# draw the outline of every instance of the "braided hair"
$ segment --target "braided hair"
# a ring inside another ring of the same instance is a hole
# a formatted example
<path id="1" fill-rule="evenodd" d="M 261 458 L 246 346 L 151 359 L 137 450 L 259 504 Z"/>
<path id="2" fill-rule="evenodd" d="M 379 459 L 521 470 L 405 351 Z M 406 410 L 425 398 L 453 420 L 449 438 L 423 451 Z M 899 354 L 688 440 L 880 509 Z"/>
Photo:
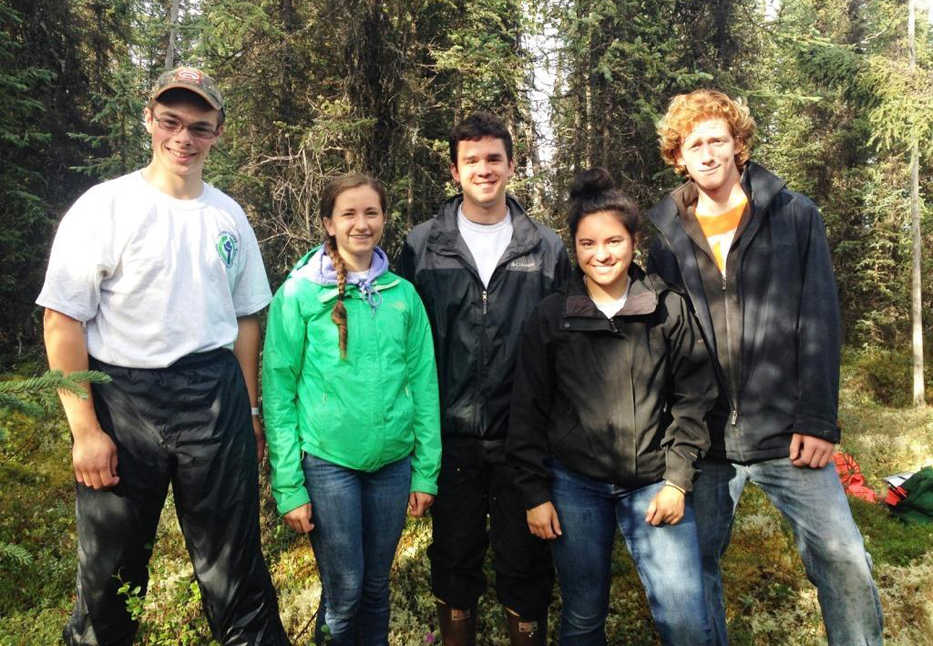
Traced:
<path id="1" fill-rule="evenodd" d="M 347 311 L 344 303 L 347 277 L 347 267 L 338 250 L 335 236 L 326 236 L 324 243 L 324 249 L 331 261 L 337 274 L 338 297 L 331 313 L 331 319 L 338 328 L 338 340 L 341 358 L 345 359 L 347 355 L 347 340 L 348 336 L 347 317 Z M 321 198 L 320 215 L 321 219 L 331 218 L 337 197 L 345 191 L 362 186 L 367 186 L 371 188 L 377 193 L 383 213 L 387 212 L 387 194 L 381 182 L 367 175 L 360 173 L 352 173 L 332 179 L 323 189 Z"/>
<path id="2" fill-rule="evenodd" d="M 324 243 L 325 251 L 333 264 L 337 274 L 338 297 L 331 313 L 331 319 L 338 328 L 338 336 L 341 358 L 346 358 L 347 350 L 347 312 L 344 302 L 346 287 L 347 271 L 346 266 L 336 247 L 333 236 L 328 236 Z"/>

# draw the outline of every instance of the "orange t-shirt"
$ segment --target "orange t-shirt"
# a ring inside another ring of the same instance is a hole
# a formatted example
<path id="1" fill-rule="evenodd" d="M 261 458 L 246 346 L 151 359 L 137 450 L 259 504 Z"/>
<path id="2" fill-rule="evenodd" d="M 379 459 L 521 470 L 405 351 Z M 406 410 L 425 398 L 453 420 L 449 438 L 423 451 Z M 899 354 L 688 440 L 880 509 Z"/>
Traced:
<path id="1" fill-rule="evenodd" d="M 725 261 L 737 228 L 747 204 L 747 197 L 734 207 L 718 215 L 706 215 L 697 208 L 696 217 L 712 251 L 714 259 L 721 273 L 725 275 Z"/>

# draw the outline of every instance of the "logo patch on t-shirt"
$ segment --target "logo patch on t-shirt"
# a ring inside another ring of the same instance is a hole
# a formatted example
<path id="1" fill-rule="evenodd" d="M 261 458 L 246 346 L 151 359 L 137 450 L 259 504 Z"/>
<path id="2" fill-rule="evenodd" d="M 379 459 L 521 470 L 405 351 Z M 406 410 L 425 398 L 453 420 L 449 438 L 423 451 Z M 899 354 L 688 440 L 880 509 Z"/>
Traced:
<path id="1" fill-rule="evenodd" d="M 235 263 L 238 251 L 238 239 L 234 233 L 227 231 L 222 231 L 218 236 L 216 246 L 217 251 L 221 259 L 228 268 L 232 267 Z"/>

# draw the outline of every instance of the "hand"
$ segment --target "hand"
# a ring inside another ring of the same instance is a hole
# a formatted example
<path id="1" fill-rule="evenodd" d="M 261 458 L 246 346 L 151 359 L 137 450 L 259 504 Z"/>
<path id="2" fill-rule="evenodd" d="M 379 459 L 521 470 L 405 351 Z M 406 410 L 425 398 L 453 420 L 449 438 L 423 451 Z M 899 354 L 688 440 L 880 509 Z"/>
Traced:
<path id="1" fill-rule="evenodd" d="M 807 467 L 815 469 L 824 467 L 829 461 L 834 451 L 834 444 L 818 437 L 794 433 L 791 438 L 789 450 L 789 459 L 795 467 Z"/>
<path id="2" fill-rule="evenodd" d="M 286 523 L 290 528 L 299 533 L 306 534 L 314 529 L 314 525 L 311 521 L 312 517 L 312 504 L 306 503 L 284 514 L 284 519 Z"/>
<path id="3" fill-rule="evenodd" d="M 110 436 L 98 427 L 86 432 L 74 434 L 75 439 L 73 447 L 73 466 L 77 482 L 93 489 L 100 490 L 111 488 L 117 485 L 119 478 L 117 474 L 118 459 L 116 446 Z"/>
<path id="4" fill-rule="evenodd" d="M 526 518 L 529 529 L 531 533 L 539 538 L 549 540 L 555 539 L 563 534 L 560 525 L 557 513 L 552 503 L 548 501 L 526 511 Z"/>
<path id="5" fill-rule="evenodd" d="M 683 518 L 685 506 L 685 494 L 673 486 L 664 485 L 649 505 L 645 518 L 646 522 L 654 526 L 659 526 L 663 524 L 676 524 Z"/>
<path id="6" fill-rule="evenodd" d="M 409 497 L 408 510 L 409 515 L 415 517 L 422 517 L 427 511 L 433 503 L 434 497 L 433 495 L 422 492 L 411 492 Z"/>
<path id="7" fill-rule="evenodd" d="M 266 447 L 266 442 L 264 428 L 261 419 L 257 416 L 252 416 L 252 422 L 254 435 L 256 440 L 257 456 L 257 461 L 258 465 L 262 465 Z"/>

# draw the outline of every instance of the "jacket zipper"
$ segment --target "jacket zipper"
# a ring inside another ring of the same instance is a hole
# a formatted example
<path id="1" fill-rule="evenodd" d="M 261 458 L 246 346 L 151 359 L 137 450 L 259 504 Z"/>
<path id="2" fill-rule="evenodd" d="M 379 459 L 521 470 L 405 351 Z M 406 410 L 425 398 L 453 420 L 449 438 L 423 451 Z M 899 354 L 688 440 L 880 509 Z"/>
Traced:
<path id="1" fill-rule="evenodd" d="M 722 275 L 722 288 L 725 314 L 727 351 L 729 356 L 729 363 L 730 369 L 727 377 L 731 391 L 730 396 L 730 404 L 732 408 L 730 415 L 730 422 L 733 427 L 737 426 L 739 413 L 737 392 L 738 384 L 734 382 L 734 375 L 735 367 L 733 363 L 736 358 L 733 352 L 733 335 L 730 323 L 730 319 L 729 296 L 727 290 L 727 278 L 725 272 Z M 725 263 L 728 268 L 728 254 Z"/>
<path id="2" fill-rule="evenodd" d="M 482 312 L 485 317 L 487 314 L 487 290 L 483 288 L 482 295 Z"/>
<path id="3" fill-rule="evenodd" d="M 724 301 L 727 331 L 727 341 L 731 352 L 731 329 L 729 323 L 729 310 L 727 294 L 727 282 L 726 275 L 722 274 L 722 288 L 724 296 Z M 737 399 L 737 393 L 730 393 L 730 405 L 732 409 L 729 416 L 729 423 L 733 426 L 737 426 L 739 415 Z M 674 247 L 666 233 L 661 226 L 656 224 L 659 233 L 667 248 L 673 253 Z M 730 249 L 726 256 L 726 267 L 728 267 L 728 257 L 732 249 L 730 244 Z M 689 290 L 686 285 L 686 279 L 682 278 L 685 288 L 689 295 Z M 731 375 L 728 379 L 731 381 Z"/>

